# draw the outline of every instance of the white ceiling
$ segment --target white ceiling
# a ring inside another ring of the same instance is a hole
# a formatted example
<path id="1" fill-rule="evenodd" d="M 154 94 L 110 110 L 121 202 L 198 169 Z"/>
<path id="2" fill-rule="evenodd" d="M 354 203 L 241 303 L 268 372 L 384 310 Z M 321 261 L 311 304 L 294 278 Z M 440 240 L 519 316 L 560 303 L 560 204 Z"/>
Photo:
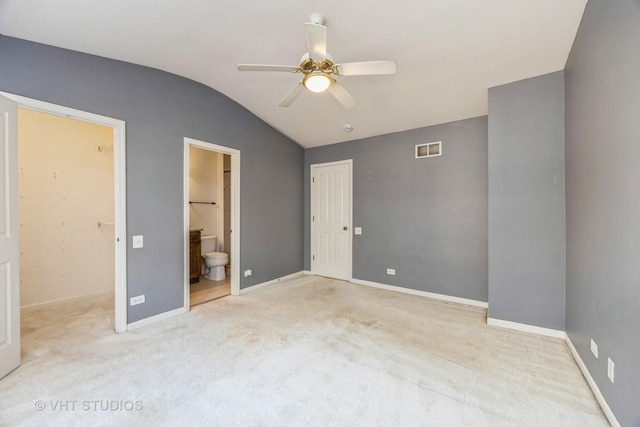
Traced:
<path id="1" fill-rule="evenodd" d="M 304 147 L 311 147 L 410 129 L 487 114 L 487 88 L 563 69 L 587 0 L 403 0 L 392 2 L 373 0 L 228 0 L 192 0 L 170 1 L 146 0 L 0 0 L 0 33 L 6 35 L 157 68 L 187 77 L 207 85 L 228 96 Z M 342 77 L 338 79 L 359 102 L 356 108 L 347 111 L 328 94 L 303 93 L 289 109 L 276 106 L 300 78 L 299 74 L 236 71 L 237 63 L 254 63 L 296 65 L 305 51 L 304 22 L 314 12 L 326 15 L 328 31 L 328 50 L 337 62 L 396 59 L 398 72 L 393 76 Z M 354 126 L 353 133 L 344 133 L 343 126 L 348 123 Z"/>

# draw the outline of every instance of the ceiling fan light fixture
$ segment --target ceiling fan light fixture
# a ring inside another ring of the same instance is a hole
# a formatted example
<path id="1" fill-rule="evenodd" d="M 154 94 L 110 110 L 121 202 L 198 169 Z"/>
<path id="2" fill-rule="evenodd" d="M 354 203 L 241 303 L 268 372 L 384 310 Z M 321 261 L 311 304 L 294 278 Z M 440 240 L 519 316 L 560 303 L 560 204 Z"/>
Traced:
<path id="1" fill-rule="evenodd" d="M 305 87 L 310 91 L 318 93 L 323 92 L 328 89 L 332 82 L 332 78 L 326 73 L 322 72 L 314 72 L 304 76 L 303 83 Z"/>
<path id="2" fill-rule="evenodd" d="M 295 85 L 277 106 L 286 108 L 290 106 L 295 99 L 307 90 L 311 92 L 320 93 L 327 91 L 337 102 L 347 109 L 354 108 L 359 102 L 333 77 L 340 76 L 387 75 L 396 73 L 396 62 L 385 60 L 358 62 L 336 63 L 332 57 L 327 51 L 327 28 L 324 24 L 326 19 L 318 14 L 313 14 L 305 24 L 305 33 L 307 52 L 302 55 L 299 66 L 254 64 L 238 64 L 238 71 L 275 71 L 297 73 L 302 74 L 302 81 L 298 80 Z"/>

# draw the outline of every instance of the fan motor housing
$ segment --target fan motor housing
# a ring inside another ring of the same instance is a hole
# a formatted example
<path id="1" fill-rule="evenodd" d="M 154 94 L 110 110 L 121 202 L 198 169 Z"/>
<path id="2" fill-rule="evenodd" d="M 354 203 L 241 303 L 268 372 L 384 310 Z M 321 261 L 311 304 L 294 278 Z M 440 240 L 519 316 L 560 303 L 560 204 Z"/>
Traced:
<path id="1" fill-rule="evenodd" d="M 321 72 L 329 74 L 333 73 L 336 74 L 335 63 L 334 65 L 333 59 L 330 54 L 326 53 L 326 59 L 321 62 L 317 62 L 310 58 L 309 54 L 305 53 L 301 58 L 300 63 L 300 71 L 304 74 L 309 74 L 315 72 Z"/>

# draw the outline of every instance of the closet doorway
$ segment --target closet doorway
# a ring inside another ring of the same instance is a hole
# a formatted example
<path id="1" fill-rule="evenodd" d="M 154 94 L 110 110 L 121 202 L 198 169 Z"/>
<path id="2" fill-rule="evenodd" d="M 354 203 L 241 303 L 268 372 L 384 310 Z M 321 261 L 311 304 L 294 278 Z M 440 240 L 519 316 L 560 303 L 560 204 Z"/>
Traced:
<path id="1" fill-rule="evenodd" d="M 15 101 L 19 108 L 18 125 L 19 129 L 18 147 L 22 158 L 19 171 L 20 201 L 19 220 L 21 224 L 20 243 L 24 268 L 21 280 L 22 306 L 26 311 L 77 298 L 108 295 L 114 302 L 110 307 L 109 323 L 119 334 L 127 330 L 126 302 L 126 191 L 125 122 L 120 120 L 12 94 L 0 92 L 0 94 Z M 97 184 L 88 190 L 75 184 L 81 180 L 109 181 L 106 187 L 98 189 Z M 95 257 L 81 262 L 74 253 L 81 245 Z M 102 171 L 100 176 L 88 175 L 78 179 L 77 174 L 87 170 L 89 163 L 91 168 Z M 94 238 L 91 249 L 86 248 L 89 242 L 78 237 L 78 232 Z M 60 129 L 64 132 L 55 138 L 52 129 Z M 25 144 L 24 138 L 31 138 L 36 145 Z M 89 265 L 93 260 L 99 262 L 93 269 Z M 94 275 L 104 276 L 98 281 Z M 95 199 L 94 191 L 100 193 Z M 53 284 L 65 285 L 57 288 Z"/>
<path id="2" fill-rule="evenodd" d="M 190 307 L 226 296 L 239 294 L 239 182 L 240 151 L 234 149 L 185 137 L 184 146 L 184 215 L 185 253 L 185 306 Z"/>

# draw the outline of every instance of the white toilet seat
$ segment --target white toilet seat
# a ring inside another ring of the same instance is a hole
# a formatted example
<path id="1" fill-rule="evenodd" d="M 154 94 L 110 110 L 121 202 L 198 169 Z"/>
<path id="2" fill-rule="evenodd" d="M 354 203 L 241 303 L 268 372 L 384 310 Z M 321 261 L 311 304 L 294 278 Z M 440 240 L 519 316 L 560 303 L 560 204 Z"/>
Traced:
<path id="1" fill-rule="evenodd" d="M 228 254 L 220 252 L 210 252 L 205 254 L 205 258 L 207 258 L 217 260 L 228 259 Z"/>

